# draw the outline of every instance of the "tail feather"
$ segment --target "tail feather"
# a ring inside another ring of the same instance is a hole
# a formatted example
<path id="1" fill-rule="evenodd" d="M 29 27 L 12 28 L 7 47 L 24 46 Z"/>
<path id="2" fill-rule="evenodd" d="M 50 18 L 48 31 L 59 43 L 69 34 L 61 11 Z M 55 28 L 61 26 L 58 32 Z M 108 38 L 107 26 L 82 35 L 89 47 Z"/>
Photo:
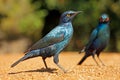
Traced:
<path id="1" fill-rule="evenodd" d="M 28 53 L 23 56 L 25 57 L 23 57 L 11 65 L 11 67 L 14 67 L 15 66 L 22 61 L 26 60 L 27 59 L 35 57 L 40 56 L 40 52 L 39 54 L 40 50 L 33 50 L 35 51 L 28 52 Z"/>
<path id="2" fill-rule="evenodd" d="M 87 56 L 86 55 L 79 61 L 78 65 L 80 65 L 86 60 Z"/>
<path id="3" fill-rule="evenodd" d="M 16 65 L 22 61 L 26 60 L 28 58 L 25 56 L 23 57 L 11 65 L 11 67 L 15 67 Z"/>

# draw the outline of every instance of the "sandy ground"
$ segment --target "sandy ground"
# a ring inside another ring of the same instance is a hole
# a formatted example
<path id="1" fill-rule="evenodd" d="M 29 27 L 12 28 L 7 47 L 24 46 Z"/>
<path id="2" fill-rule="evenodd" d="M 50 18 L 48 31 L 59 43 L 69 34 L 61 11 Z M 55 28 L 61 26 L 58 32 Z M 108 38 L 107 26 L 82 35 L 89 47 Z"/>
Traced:
<path id="1" fill-rule="evenodd" d="M 87 60 L 81 65 L 76 65 L 82 57 L 84 53 L 80 54 L 79 54 L 76 52 L 62 52 L 59 57 L 59 62 L 67 71 L 67 73 L 65 73 L 61 70 L 54 64 L 53 59 L 52 57 L 46 59 L 47 65 L 51 68 L 46 70 L 45 68 L 42 60 L 41 57 L 39 57 L 27 60 L 23 62 L 22 62 L 13 68 L 10 68 L 10 65 L 17 60 L 23 56 L 23 54 L 10 54 L 6 55 L 0 54 L 0 80 L 120 80 L 120 54 L 114 53 L 101 53 L 100 58 L 102 59 L 106 66 L 103 66 L 99 63 L 101 66 L 97 66 L 92 57 L 87 58 Z"/>

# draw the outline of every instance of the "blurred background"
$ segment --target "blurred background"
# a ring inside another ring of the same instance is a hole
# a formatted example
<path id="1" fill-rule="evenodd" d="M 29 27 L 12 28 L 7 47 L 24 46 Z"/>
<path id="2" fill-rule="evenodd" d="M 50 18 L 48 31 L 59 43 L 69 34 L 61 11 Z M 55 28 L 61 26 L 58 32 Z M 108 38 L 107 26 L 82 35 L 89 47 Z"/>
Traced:
<path id="1" fill-rule="evenodd" d="M 67 46 L 65 50 L 68 51 L 78 51 L 82 49 L 82 48 L 87 42 L 89 38 L 91 32 L 97 25 L 99 16 L 103 13 L 107 13 L 109 16 L 111 20 L 110 24 L 111 34 L 110 42 L 105 51 L 112 52 L 120 52 L 120 0 L 0 0 L 0 53 L 21 53 L 23 52 L 29 47 L 45 35 L 59 23 L 59 18 L 62 12 L 66 11 L 67 10 L 75 10 L 84 11 L 84 13 L 80 14 L 75 18 L 73 22 L 74 28 L 74 34 L 72 39 L 68 46 Z"/>

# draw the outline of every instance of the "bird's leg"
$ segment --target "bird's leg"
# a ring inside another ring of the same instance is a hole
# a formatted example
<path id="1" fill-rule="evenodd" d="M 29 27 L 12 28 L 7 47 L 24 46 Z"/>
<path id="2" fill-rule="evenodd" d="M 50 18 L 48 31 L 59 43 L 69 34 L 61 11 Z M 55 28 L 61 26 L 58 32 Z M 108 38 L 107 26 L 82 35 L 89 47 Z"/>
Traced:
<path id="1" fill-rule="evenodd" d="M 92 56 L 97 65 L 99 66 L 98 62 L 96 60 L 94 54 L 95 56 L 96 50 L 94 50 Z"/>
<path id="2" fill-rule="evenodd" d="M 60 64 L 56 63 L 56 64 L 65 74 L 67 72 Z"/>
<path id="3" fill-rule="evenodd" d="M 99 60 L 102 64 L 104 67 L 105 65 L 99 57 L 98 54 L 97 56 Z"/>
<path id="4" fill-rule="evenodd" d="M 97 65 L 99 66 L 99 65 L 94 56 L 93 54 L 92 56 Z"/>
<path id="5" fill-rule="evenodd" d="M 59 60 L 58 59 L 58 55 L 57 53 L 54 57 L 54 62 L 64 73 L 68 72 L 59 64 L 58 65 Z"/>
<path id="6" fill-rule="evenodd" d="M 42 57 L 44 64 L 46 68 L 47 69 L 48 69 L 45 59 L 47 58 Z"/>

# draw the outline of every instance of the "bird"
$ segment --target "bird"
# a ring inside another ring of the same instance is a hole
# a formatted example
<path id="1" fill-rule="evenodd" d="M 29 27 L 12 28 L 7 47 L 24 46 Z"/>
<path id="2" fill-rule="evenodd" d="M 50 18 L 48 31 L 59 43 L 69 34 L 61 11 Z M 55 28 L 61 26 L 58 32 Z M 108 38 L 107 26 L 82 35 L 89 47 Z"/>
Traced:
<path id="1" fill-rule="evenodd" d="M 47 70 L 48 68 L 48 67 L 46 63 L 45 59 L 49 57 L 53 57 L 53 60 L 56 65 L 62 70 L 64 71 L 62 72 L 66 72 L 66 71 L 59 63 L 59 53 L 67 46 L 71 39 L 73 34 L 73 30 L 72 21 L 74 17 L 78 14 L 82 12 L 83 11 L 75 11 L 69 10 L 71 11 L 66 11 L 60 16 L 60 20 L 58 25 L 54 28 L 47 34 L 41 39 L 28 49 L 24 52 L 27 53 L 21 58 L 10 66 L 13 67 L 17 65 L 19 63 L 25 60 L 36 57 L 40 57 L 38 56 L 42 57 L 42 59 L 46 68 Z"/>
<path id="2" fill-rule="evenodd" d="M 84 45 L 86 46 L 81 50 L 81 52 L 85 52 L 85 54 L 81 60 L 79 61 L 78 65 L 80 65 L 88 58 L 86 57 L 92 56 L 92 57 L 98 66 L 99 66 L 99 65 L 95 58 L 95 55 L 97 55 L 98 60 L 103 64 L 101 65 L 105 65 L 99 57 L 100 53 L 104 50 L 107 45 L 108 45 L 110 37 L 110 30 L 109 26 L 110 20 L 108 15 L 104 13 L 104 14 L 101 15 L 99 19 L 98 25 L 92 32 L 90 36 L 90 38 L 87 44 L 88 45 Z"/>

